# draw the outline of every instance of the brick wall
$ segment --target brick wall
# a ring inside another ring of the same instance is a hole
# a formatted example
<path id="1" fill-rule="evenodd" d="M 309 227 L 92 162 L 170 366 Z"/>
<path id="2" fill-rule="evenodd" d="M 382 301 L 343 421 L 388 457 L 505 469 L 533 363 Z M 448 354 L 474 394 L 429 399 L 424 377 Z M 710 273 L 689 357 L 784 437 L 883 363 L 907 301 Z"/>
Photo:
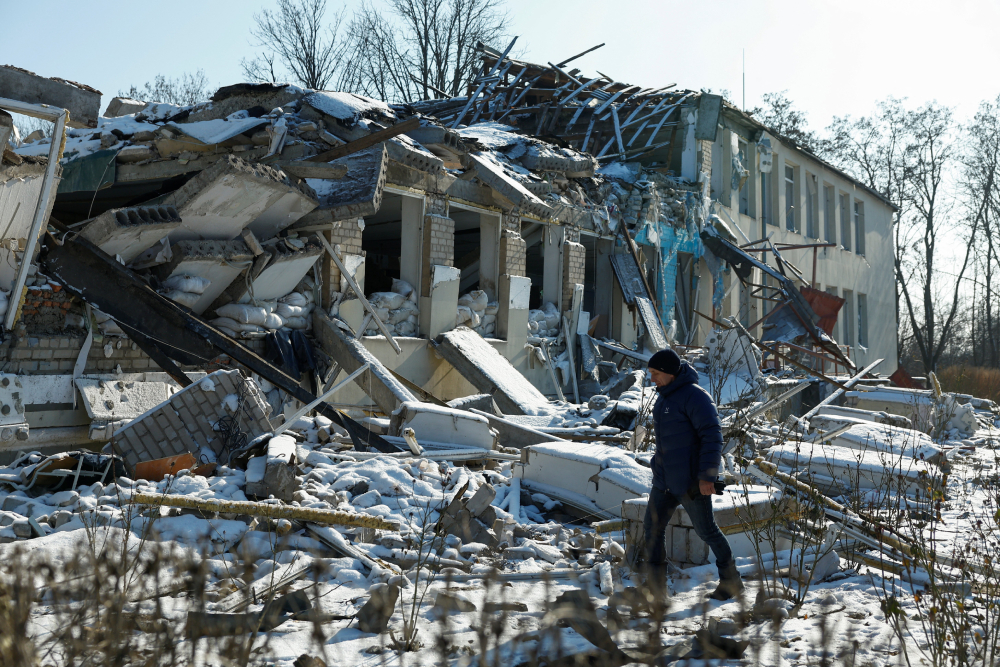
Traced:
<path id="1" fill-rule="evenodd" d="M 697 160 L 698 170 L 706 175 L 705 181 L 709 183 L 712 170 L 712 142 L 704 140 L 698 140 Z"/>
<path id="2" fill-rule="evenodd" d="M 446 216 L 431 214 L 424 217 L 422 248 L 422 278 L 421 295 L 430 297 L 431 267 L 435 265 L 454 266 L 454 221 Z"/>
<path id="3" fill-rule="evenodd" d="M 22 374 L 72 374 L 86 335 L 82 330 L 76 329 L 63 334 L 33 335 L 27 333 L 9 338 L 0 344 L 0 366 L 2 372 Z M 162 370 L 135 343 L 124 337 L 107 337 L 100 341 L 94 341 L 88 356 L 84 372 L 88 374 L 108 373 L 113 372 L 120 366 L 124 373 L 155 371 Z M 259 355 L 264 352 L 264 340 L 240 341 Z M 211 370 L 203 369 L 185 368 L 185 370 Z"/>
<path id="4" fill-rule="evenodd" d="M 563 275 L 562 308 L 566 311 L 572 303 L 574 284 L 584 284 L 586 255 L 585 247 L 578 242 L 566 241 L 563 245 Z"/>
<path id="5" fill-rule="evenodd" d="M 501 234 L 499 258 L 500 270 L 501 275 L 526 276 L 526 243 L 519 233 L 504 229 Z"/>
<path id="6" fill-rule="evenodd" d="M 82 302 L 58 285 L 50 288 L 30 287 L 26 290 L 24 303 L 21 313 L 21 320 L 29 332 L 50 332 L 64 329 L 68 315 L 82 317 L 85 312 L 85 308 Z"/>
<path id="7" fill-rule="evenodd" d="M 362 247 L 362 231 L 357 219 L 352 218 L 347 220 L 335 222 L 333 231 L 323 232 L 335 249 L 339 244 L 342 255 L 347 254 L 359 255 L 363 254 Z M 323 297 L 323 307 L 329 307 L 330 293 L 340 291 L 341 272 L 328 253 L 324 253 L 321 263 L 324 284 Z"/>

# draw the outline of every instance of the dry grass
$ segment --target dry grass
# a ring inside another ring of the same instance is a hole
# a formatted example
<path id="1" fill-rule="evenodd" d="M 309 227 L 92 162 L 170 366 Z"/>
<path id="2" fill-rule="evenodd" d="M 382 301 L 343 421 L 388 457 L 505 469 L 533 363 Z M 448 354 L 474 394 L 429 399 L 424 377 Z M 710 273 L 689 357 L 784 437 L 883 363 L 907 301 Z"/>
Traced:
<path id="1" fill-rule="evenodd" d="M 1000 369 L 957 365 L 944 368 L 938 375 L 944 391 L 968 394 L 978 398 L 990 399 L 994 401 L 1000 402 Z"/>

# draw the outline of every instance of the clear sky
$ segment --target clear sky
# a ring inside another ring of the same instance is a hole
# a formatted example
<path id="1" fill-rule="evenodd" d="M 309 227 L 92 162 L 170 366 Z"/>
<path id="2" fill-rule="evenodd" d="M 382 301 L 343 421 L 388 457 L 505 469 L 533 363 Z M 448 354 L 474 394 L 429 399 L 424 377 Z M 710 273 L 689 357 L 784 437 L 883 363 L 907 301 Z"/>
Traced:
<path id="1" fill-rule="evenodd" d="M 833 115 L 869 113 L 875 101 L 891 94 L 918 102 L 934 99 L 957 107 L 963 117 L 971 114 L 980 100 L 1000 95 L 1000 38 L 1000 2 L 985 0 L 953 0 L 949 2 L 862 0 L 827 2 L 776 0 L 753 1 L 595 0 L 510 0 L 510 34 L 517 35 L 521 57 L 538 62 L 555 62 L 604 41 L 606 46 L 574 63 L 586 73 L 600 71 L 619 80 L 650 87 L 675 83 L 681 87 L 727 89 L 736 104 L 742 103 L 742 53 L 746 52 L 746 103 L 752 108 L 762 93 L 787 89 L 814 129 L 824 128 Z M 273 0 L 174 0 L 168 3 L 91 0 L 87 2 L 0 0 L 6 31 L 0 43 L 0 63 L 16 65 L 39 73 L 83 82 L 104 91 L 104 105 L 120 90 L 162 74 L 172 76 L 203 68 L 212 84 L 224 85 L 241 80 L 240 59 L 254 55 L 249 35 L 254 13 L 273 5 Z M 331 12 L 345 5 L 350 12 L 358 0 L 328 0 Z"/>

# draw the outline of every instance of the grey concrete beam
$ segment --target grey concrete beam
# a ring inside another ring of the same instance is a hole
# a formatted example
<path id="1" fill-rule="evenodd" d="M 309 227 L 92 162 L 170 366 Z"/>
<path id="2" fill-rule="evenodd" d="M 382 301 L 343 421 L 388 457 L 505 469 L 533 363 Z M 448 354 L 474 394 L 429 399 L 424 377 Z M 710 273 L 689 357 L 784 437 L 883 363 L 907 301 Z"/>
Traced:
<path id="1" fill-rule="evenodd" d="M 352 373 L 366 364 L 370 364 L 369 369 L 353 380 L 386 414 L 390 414 L 398 408 L 401 403 L 419 401 L 359 340 L 343 330 L 321 311 L 317 310 L 314 314 L 314 335 L 319 339 L 322 349 L 348 373 Z"/>
<path id="2" fill-rule="evenodd" d="M 69 110 L 70 117 L 67 123 L 70 127 L 81 128 L 96 128 L 100 110 L 101 92 L 88 86 L 58 78 L 46 78 L 23 69 L 11 66 L 0 66 L 0 88 L 4 97 L 31 104 L 44 104 Z"/>

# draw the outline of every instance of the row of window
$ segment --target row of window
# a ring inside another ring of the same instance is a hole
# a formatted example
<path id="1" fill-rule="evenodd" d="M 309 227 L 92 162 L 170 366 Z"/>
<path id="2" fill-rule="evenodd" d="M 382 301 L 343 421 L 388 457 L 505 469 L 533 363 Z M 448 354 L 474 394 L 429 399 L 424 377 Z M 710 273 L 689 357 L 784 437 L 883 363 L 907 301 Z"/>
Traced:
<path id="1" fill-rule="evenodd" d="M 855 294 L 852 290 L 843 289 L 841 296 L 845 302 L 838 317 L 839 331 L 833 331 L 836 338 L 839 333 L 838 343 L 852 347 L 855 343 L 855 337 L 858 346 L 867 348 L 869 343 L 868 328 L 868 318 L 867 295 L 859 292 Z M 827 286 L 826 292 L 836 296 L 838 291 L 836 287 Z"/>
<path id="2" fill-rule="evenodd" d="M 799 204 L 800 168 L 786 163 L 783 174 L 785 227 L 789 231 L 803 234 L 809 238 L 834 243 L 838 242 L 836 224 L 838 211 L 840 222 L 840 245 L 846 250 L 865 256 L 866 232 L 864 202 L 852 199 L 849 193 L 837 193 L 835 187 L 824 183 L 822 189 L 823 230 L 820 229 L 820 184 L 817 175 L 805 172 L 805 210 L 801 212 Z M 775 197 L 774 183 L 778 180 L 776 173 L 758 174 L 759 178 L 747 178 L 741 186 L 739 194 L 739 212 L 750 217 L 757 217 L 750 205 L 750 188 L 759 181 L 763 237 L 767 235 L 767 226 L 778 226 L 780 221 L 773 211 L 773 201 Z M 750 165 L 746 142 L 739 141 L 739 160 L 745 169 Z"/>

